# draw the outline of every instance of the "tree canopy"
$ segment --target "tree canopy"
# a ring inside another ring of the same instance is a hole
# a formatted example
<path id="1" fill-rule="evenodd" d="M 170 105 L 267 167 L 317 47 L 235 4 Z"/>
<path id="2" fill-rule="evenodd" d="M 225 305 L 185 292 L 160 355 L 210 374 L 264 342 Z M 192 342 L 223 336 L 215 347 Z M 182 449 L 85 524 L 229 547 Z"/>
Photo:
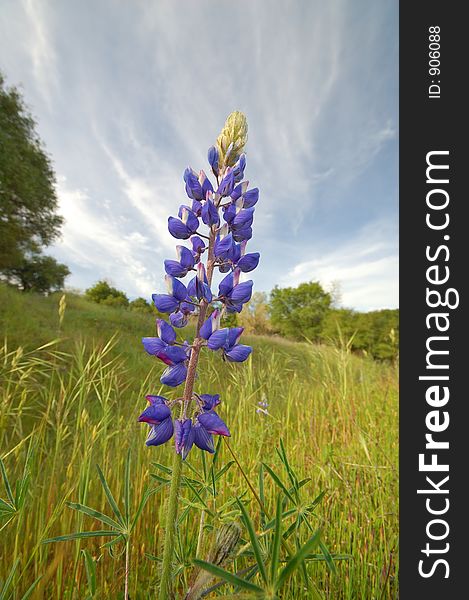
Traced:
<path id="1" fill-rule="evenodd" d="M 9 282 L 18 284 L 24 290 L 32 290 L 47 292 L 55 288 L 60 281 L 63 286 L 64 279 L 69 273 L 68 268 L 49 257 L 40 256 L 41 247 L 50 245 L 59 235 L 63 219 L 58 213 L 58 201 L 56 191 L 56 180 L 51 161 L 36 130 L 37 124 L 27 108 L 20 92 L 14 87 L 7 87 L 3 76 L 0 71 L 0 272 Z M 50 289 L 43 288 L 48 280 L 52 284 Z"/>

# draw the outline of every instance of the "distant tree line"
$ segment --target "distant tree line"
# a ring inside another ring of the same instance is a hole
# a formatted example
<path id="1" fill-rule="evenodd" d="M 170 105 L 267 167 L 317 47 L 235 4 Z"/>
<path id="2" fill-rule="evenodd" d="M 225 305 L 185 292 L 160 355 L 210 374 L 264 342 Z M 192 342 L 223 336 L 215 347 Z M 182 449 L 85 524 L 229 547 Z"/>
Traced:
<path id="1" fill-rule="evenodd" d="M 302 283 L 296 288 L 274 288 L 269 296 L 262 292 L 256 292 L 241 315 L 231 314 L 221 324 L 226 327 L 243 326 L 247 332 L 259 335 L 278 335 L 295 340 L 322 343 L 330 343 L 347 347 L 352 351 L 380 359 L 395 359 L 398 355 L 399 333 L 399 311 L 395 309 L 386 309 L 367 312 L 359 312 L 351 309 L 334 307 L 333 294 L 324 290 L 319 282 Z M 92 301 L 109 306 L 119 307 L 146 314 L 157 314 L 155 307 L 142 297 L 130 301 L 124 292 L 101 280 L 85 291 L 85 296 Z"/>

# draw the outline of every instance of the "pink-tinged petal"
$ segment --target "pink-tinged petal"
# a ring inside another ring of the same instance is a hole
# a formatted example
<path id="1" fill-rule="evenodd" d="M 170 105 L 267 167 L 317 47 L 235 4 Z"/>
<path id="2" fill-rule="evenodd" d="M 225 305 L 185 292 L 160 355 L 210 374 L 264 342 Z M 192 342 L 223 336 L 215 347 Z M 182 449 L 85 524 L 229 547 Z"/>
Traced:
<path id="1" fill-rule="evenodd" d="M 157 425 L 161 422 L 170 417 L 171 413 L 169 407 L 164 404 L 154 404 L 147 407 L 138 418 L 138 422 L 145 422 L 152 425 Z"/>
<path id="2" fill-rule="evenodd" d="M 167 400 L 165 397 L 157 395 L 146 395 L 145 397 L 148 402 L 152 405 L 155 405 L 166 404 Z"/>
<path id="3" fill-rule="evenodd" d="M 205 429 L 210 433 L 229 437 L 231 435 L 226 425 L 218 415 L 213 411 L 209 411 L 199 415 L 198 420 Z"/>

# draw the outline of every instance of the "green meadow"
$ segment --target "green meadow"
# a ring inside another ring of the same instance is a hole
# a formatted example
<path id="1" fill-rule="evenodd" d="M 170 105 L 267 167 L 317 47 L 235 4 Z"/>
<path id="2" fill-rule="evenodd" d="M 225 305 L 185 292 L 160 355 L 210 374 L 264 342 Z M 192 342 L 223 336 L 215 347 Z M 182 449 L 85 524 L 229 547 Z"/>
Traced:
<path id="1" fill-rule="evenodd" d="M 218 412 L 231 429 L 231 438 L 220 442 L 215 458 L 194 447 L 183 466 L 184 485 L 180 496 L 174 570 L 176 598 L 183 598 L 196 574 L 191 559 L 210 557 L 216 534 L 224 524 L 235 521 L 241 524 L 241 540 L 223 566 L 226 571 L 246 574 L 255 562 L 248 533 L 235 498 L 242 502 L 258 535 L 260 552 L 268 565 L 273 518 L 280 501 L 283 538 L 279 557 L 289 553 L 319 530 L 321 543 L 286 581 L 279 597 L 291 600 L 304 598 L 375 600 L 398 598 L 398 414 L 397 365 L 351 354 L 346 340 L 337 346 L 294 342 L 275 337 L 247 336 L 244 342 L 253 346 L 253 354 L 245 364 L 228 364 L 206 351 L 201 360 L 196 392 L 222 394 Z M 146 501 L 128 536 L 128 581 L 130 599 L 156 598 L 168 493 L 168 477 L 174 451 L 171 444 L 148 448 L 145 443 L 148 425 L 136 422 L 149 392 L 176 399 L 179 390 L 164 390 L 158 380 L 164 366 L 144 352 L 139 338 L 156 334 L 153 316 L 91 303 L 78 295 L 68 294 L 62 323 L 59 319 L 59 295 L 41 297 L 0 286 L 0 320 L 2 336 L 0 355 L 0 454 L 5 470 L 0 482 L 0 579 L 0 598 L 56 598 L 60 599 L 123 598 L 127 560 L 122 538 L 110 535 L 44 543 L 48 539 L 76 532 L 108 530 L 110 526 L 75 508 L 79 503 L 115 519 L 97 465 L 119 507 L 134 515 L 143 497 Z M 232 584 L 217 585 L 214 579 L 204 597 L 252 597 Z M 251 582 L 259 584 L 262 574 L 251 570 Z M 266 413 L 257 411 L 260 402 L 267 402 Z"/>

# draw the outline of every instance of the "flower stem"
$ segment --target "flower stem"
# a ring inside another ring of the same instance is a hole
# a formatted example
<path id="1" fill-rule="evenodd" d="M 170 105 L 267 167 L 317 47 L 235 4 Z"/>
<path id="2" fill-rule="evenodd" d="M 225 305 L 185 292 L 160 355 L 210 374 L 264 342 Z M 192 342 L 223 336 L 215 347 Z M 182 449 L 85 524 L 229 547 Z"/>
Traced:
<path id="1" fill-rule="evenodd" d="M 178 500 L 180 489 L 182 466 L 182 458 L 180 454 L 175 454 L 173 462 L 171 482 L 167 511 L 161 580 L 160 581 L 159 600 L 169 600 L 172 596 L 171 592 L 172 582 L 172 562 L 174 550 L 177 518 Z M 202 301 L 199 312 L 195 338 L 193 344 L 188 367 L 181 409 L 181 418 L 185 418 L 188 406 L 192 400 L 194 386 L 199 355 L 204 341 L 199 335 L 200 328 L 204 322 L 208 307 L 208 302 Z M 215 228 L 213 227 L 210 232 L 207 265 L 207 279 L 210 286 L 215 264 L 214 254 Z"/>
<path id="2" fill-rule="evenodd" d="M 129 596 L 128 594 L 129 584 L 130 557 L 130 537 L 128 536 L 126 541 L 125 552 L 125 579 L 124 600 L 128 600 Z"/>
<path id="3" fill-rule="evenodd" d="M 159 600 L 168 600 L 171 596 L 171 586 L 172 568 L 171 570 L 173 556 L 175 539 L 179 489 L 180 487 L 182 464 L 182 458 L 180 454 L 175 454 L 173 462 L 171 485 L 167 513 L 162 570 L 159 594 Z"/>

